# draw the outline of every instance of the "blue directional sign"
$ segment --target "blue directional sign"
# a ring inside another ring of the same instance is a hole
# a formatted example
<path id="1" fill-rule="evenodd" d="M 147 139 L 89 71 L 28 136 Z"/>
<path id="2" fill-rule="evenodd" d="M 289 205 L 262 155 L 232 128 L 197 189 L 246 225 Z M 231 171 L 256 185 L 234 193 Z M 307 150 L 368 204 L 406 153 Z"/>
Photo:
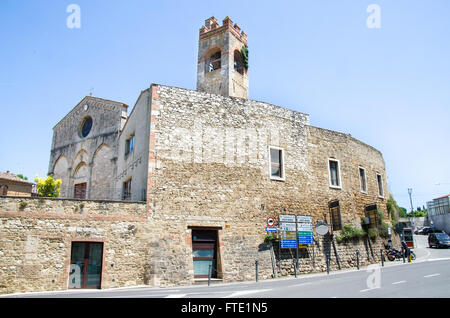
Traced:
<path id="1" fill-rule="evenodd" d="M 281 240 L 281 248 L 296 248 L 296 241 L 295 239 L 293 240 Z"/>

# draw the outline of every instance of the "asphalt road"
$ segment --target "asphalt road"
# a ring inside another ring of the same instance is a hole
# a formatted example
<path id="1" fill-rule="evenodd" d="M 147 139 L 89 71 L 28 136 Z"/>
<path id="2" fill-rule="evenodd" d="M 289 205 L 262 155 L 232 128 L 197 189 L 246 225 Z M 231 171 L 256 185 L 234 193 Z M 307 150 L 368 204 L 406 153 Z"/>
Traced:
<path id="1" fill-rule="evenodd" d="M 414 250 L 417 256 L 416 261 L 405 263 L 401 260 L 392 262 L 386 261 L 384 268 L 380 264 L 356 270 L 344 270 L 327 274 L 300 275 L 296 278 L 292 277 L 267 280 L 256 282 L 230 283 L 208 285 L 185 286 L 173 288 L 138 287 L 104 290 L 74 290 L 59 292 L 44 292 L 8 295 L 3 297 L 50 298 L 413 298 L 445 298 L 450 297 L 450 249 L 430 249 L 427 244 L 425 236 L 415 236 L 416 247 Z"/>

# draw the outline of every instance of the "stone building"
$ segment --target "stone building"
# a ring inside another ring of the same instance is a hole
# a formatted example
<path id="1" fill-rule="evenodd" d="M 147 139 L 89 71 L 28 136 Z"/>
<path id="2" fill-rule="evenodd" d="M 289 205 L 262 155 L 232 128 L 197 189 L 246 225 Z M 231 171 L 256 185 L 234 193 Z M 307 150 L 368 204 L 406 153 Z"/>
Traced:
<path id="1" fill-rule="evenodd" d="M 19 196 L 30 197 L 32 194 L 33 182 L 28 181 L 21 178 L 13 174 L 8 171 L 4 172 L 0 172 L 0 195 L 7 196 Z"/>
<path id="2" fill-rule="evenodd" d="M 117 170 L 117 142 L 119 134 L 127 118 L 127 104 L 86 96 L 53 128 L 53 138 L 49 166 L 49 173 L 62 180 L 61 193 L 61 198 L 92 199 L 108 199 L 118 196 L 121 191 L 114 189 L 113 179 Z"/>
<path id="3" fill-rule="evenodd" d="M 0 240 L 0 290 L 64 289 L 74 287 L 99 287 L 103 288 L 145 284 L 156 286 L 192 284 L 207 277 L 210 264 L 213 277 L 226 282 L 255 279 L 254 261 L 259 260 L 260 278 L 270 278 L 275 274 L 292 273 L 292 250 L 276 248 L 274 263 L 272 251 L 264 242 L 267 217 L 273 217 L 277 220 L 281 214 L 311 216 L 314 224 L 322 220 L 330 224 L 330 232 L 338 236 L 344 224 L 360 227 L 362 217 L 374 217 L 366 212 L 368 206 L 373 206 L 389 219 L 386 203 L 388 197 L 385 165 L 381 152 L 347 134 L 310 126 L 309 115 L 267 103 L 248 99 L 247 35 L 229 18 L 225 18 L 221 27 L 213 16 L 206 21 L 199 34 L 197 90 L 154 84 L 142 91 L 130 114 L 126 115 L 126 104 L 86 96 L 55 128 L 49 170 L 66 185 L 65 198 L 72 198 L 83 192 L 88 200 L 50 199 L 34 199 L 20 209 L 19 199 L 3 198 L 0 202 L 0 230 L 7 235 Z M 321 236 L 314 232 L 314 242 L 300 251 L 299 271 L 303 273 L 326 270 L 326 257 L 336 254 L 331 261 L 332 269 L 355 266 L 355 249 L 362 251 L 361 262 L 367 264 L 378 260 L 383 241 L 379 239 L 337 244 L 331 235 Z M 91 277 L 84 264 L 95 264 Z M 78 271 L 83 279 L 78 284 L 72 278 Z"/>

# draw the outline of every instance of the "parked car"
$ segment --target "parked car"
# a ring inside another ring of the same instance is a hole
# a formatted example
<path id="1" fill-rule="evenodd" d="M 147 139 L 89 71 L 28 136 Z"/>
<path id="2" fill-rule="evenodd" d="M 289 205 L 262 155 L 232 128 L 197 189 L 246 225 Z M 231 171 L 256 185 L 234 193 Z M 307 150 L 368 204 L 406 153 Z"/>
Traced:
<path id="1" fill-rule="evenodd" d="M 440 233 L 430 233 L 428 237 L 428 243 L 430 248 L 434 246 L 438 248 L 441 247 L 450 247 L 450 238 L 448 234 L 442 232 Z"/>
<path id="2" fill-rule="evenodd" d="M 419 234 L 426 235 L 430 234 L 431 233 L 441 233 L 442 231 L 436 229 L 431 227 L 427 227 L 423 228 Z"/>

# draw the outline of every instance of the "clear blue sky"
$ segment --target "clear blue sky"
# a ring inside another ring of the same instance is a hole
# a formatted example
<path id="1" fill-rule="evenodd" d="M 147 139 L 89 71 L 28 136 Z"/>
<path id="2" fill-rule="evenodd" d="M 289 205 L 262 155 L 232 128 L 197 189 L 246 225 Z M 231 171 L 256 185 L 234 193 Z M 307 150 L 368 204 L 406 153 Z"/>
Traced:
<path id="1" fill-rule="evenodd" d="M 205 19 L 214 15 L 219 21 L 228 16 L 248 34 L 250 58 L 250 98 L 271 103 L 310 114 L 311 125 L 348 133 L 380 150 L 385 158 L 390 190 L 400 205 L 410 209 L 407 187 L 413 188 L 413 203 L 415 207 L 424 205 L 432 198 L 450 193 L 450 129 L 450 2 L 446 0 L 420 1 L 336 0 L 304 1 L 139 1 L 73 0 L 69 1 L 1 0 L 0 5 L 0 103 L 1 109 L 0 170 L 24 174 L 30 179 L 47 174 L 53 126 L 92 90 L 94 96 L 125 102 L 132 108 L 141 90 L 147 88 L 152 82 L 195 90 L 198 32 Z M 66 24 L 68 4 L 78 4 L 81 9 L 81 29 L 69 29 Z M 373 3 L 379 5 L 381 12 L 381 29 L 367 28 L 367 7 Z"/>

